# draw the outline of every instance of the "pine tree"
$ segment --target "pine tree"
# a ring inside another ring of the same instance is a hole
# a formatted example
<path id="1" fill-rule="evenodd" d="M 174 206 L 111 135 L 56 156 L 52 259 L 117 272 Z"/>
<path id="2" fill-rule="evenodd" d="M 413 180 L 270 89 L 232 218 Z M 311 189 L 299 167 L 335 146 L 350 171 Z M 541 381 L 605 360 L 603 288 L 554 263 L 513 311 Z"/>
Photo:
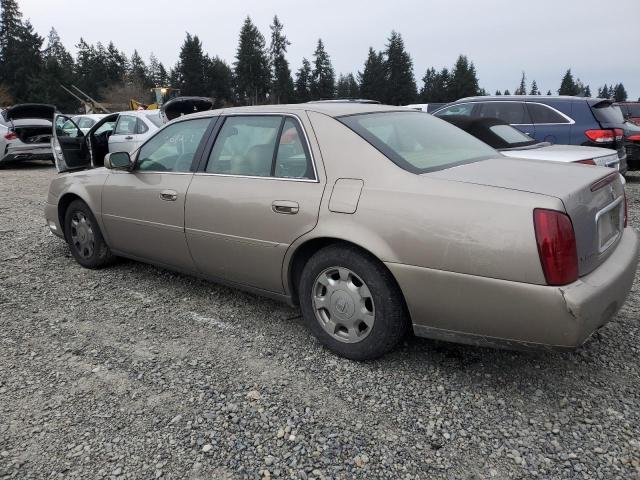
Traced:
<path id="1" fill-rule="evenodd" d="M 152 83 L 149 79 L 149 75 L 147 67 L 145 63 L 137 51 L 135 49 L 130 60 L 127 75 L 128 82 L 132 84 L 139 85 L 145 88 L 152 86 Z"/>
<path id="2" fill-rule="evenodd" d="M 282 32 L 283 26 L 276 15 L 271 26 L 270 60 L 272 72 L 271 73 L 271 94 L 273 103 L 289 103 L 293 101 L 294 93 L 294 86 L 290 68 L 285 56 L 287 48 L 290 43 L 286 37 Z"/>
<path id="3" fill-rule="evenodd" d="M 234 101 L 233 84 L 233 74 L 232 70 L 228 64 L 217 56 L 210 58 L 207 56 L 205 60 L 205 78 L 206 88 L 205 93 L 214 99 L 214 108 L 218 108 L 226 106 L 232 105 Z"/>
<path id="4" fill-rule="evenodd" d="M 507 89 L 504 91 L 504 95 L 507 96 L 511 95 L 510 91 Z"/>
<path id="5" fill-rule="evenodd" d="M 185 40 L 181 48 L 178 62 L 173 72 L 175 84 L 181 91 L 181 95 L 203 95 L 205 91 L 205 56 L 203 52 L 202 45 L 198 37 L 187 33 Z"/>
<path id="6" fill-rule="evenodd" d="M 448 101 L 453 101 L 464 97 L 475 96 L 478 94 L 479 86 L 474 64 L 468 60 L 466 56 L 460 54 L 452 70 L 448 86 Z"/>
<path id="7" fill-rule="evenodd" d="M 356 98 L 359 96 L 359 86 L 353 74 L 349 73 L 350 74 L 344 75 L 340 74 L 337 83 L 337 92 L 336 96 L 343 99 Z"/>
<path id="8" fill-rule="evenodd" d="M 38 79 L 38 83 L 37 87 L 40 101 L 56 105 L 61 111 L 75 111 L 78 106 L 77 101 L 60 88 L 60 84 L 65 85 L 67 87 L 74 82 L 73 74 L 75 66 L 73 57 L 65 48 L 55 28 L 51 28 L 47 39 L 47 43 L 42 53 L 43 57 L 43 61 L 42 72 Z"/>
<path id="9" fill-rule="evenodd" d="M 519 87 L 515 90 L 514 94 L 517 95 L 526 95 L 526 76 L 524 71 L 522 72 L 521 81 Z"/>
<path id="10" fill-rule="evenodd" d="M 535 80 L 532 81 L 531 89 L 529 93 L 531 95 L 540 95 L 540 92 L 538 88 L 537 84 Z"/>
<path id="11" fill-rule="evenodd" d="M 551 91 L 552 90 L 548 90 L 546 95 L 548 96 L 552 96 L 553 95 Z"/>
<path id="12" fill-rule="evenodd" d="M 575 82 L 572 74 L 570 69 L 568 69 L 563 78 L 561 82 L 561 85 L 558 91 L 558 95 L 565 95 L 574 96 L 579 93 L 578 88 Z"/>
<path id="13" fill-rule="evenodd" d="M 627 100 L 628 96 L 628 95 L 625 88 L 622 83 L 619 83 L 614 87 L 613 92 L 613 100 L 617 102 L 622 102 Z"/>
<path id="14" fill-rule="evenodd" d="M 428 69 L 422 79 L 423 83 L 423 86 L 420 92 L 420 98 L 423 103 L 444 103 L 449 101 L 448 85 L 450 78 L 448 69 L 444 68 L 438 73 L 433 67 Z"/>
<path id="15" fill-rule="evenodd" d="M 324 47 L 323 41 L 319 38 L 314 55 L 314 67 L 312 71 L 311 83 L 310 87 L 311 93 L 312 100 L 329 99 L 334 98 L 335 94 L 335 75 L 330 58 Z"/>
<path id="16" fill-rule="evenodd" d="M 583 92 L 585 97 L 590 98 L 592 95 L 589 84 L 587 85 Z"/>
<path id="17" fill-rule="evenodd" d="M 610 98 L 609 88 L 607 84 L 604 85 L 604 86 L 598 89 L 598 98 Z"/>
<path id="18" fill-rule="evenodd" d="M 417 88 L 413 72 L 413 63 L 411 57 L 405 49 L 404 42 L 400 34 L 392 30 L 385 50 L 387 78 L 387 89 L 385 103 L 393 105 L 404 105 L 413 103 L 417 97 Z"/>
<path id="19" fill-rule="evenodd" d="M 235 73 L 235 91 L 241 103 L 250 104 L 257 104 L 265 102 L 270 91 L 271 75 L 264 37 L 248 16 L 247 16 L 241 29 L 234 67 Z"/>
<path id="20" fill-rule="evenodd" d="M 118 50 L 112 42 L 110 42 L 107 47 L 106 54 L 107 58 L 106 63 L 107 78 L 109 83 L 120 83 L 124 82 L 128 66 L 128 62 L 126 54 Z"/>
<path id="21" fill-rule="evenodd" d="M 305 58 L 303 58 L 301 68 L 297 71 L 295 85 L 295 91 L 296 101 L 301 103 L 308 102 L 311 98 L 311 89 L 312 71 L 310 62 Z"/>
<path id="22" fill-rule="evenodd" d="M 387 76 L 383 52 L 376 52 L 370 46 L 367 58 L 365 62 L 363 71 L 358 73 L 358 79 L 360 86 L 360 91 L 359 95 L 361 98 L 380 101 L 384 101 L 386 96 L 386 74 Z"/>
<path id="23" fill-rule="evenodd" d="M 495 95 L 497 96 L 502 95 L 502 92 L 500 90 L 496 90 Z"/>

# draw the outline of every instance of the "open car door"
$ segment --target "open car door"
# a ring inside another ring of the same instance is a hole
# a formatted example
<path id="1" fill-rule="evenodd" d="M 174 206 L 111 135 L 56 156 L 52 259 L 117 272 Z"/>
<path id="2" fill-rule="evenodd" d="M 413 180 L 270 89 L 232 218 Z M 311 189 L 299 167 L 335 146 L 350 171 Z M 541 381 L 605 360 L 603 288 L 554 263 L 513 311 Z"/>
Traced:
<path id="1" fill-rule="evenodd" d="M 183 97 L 177 97 L 163 104 L 161 108 L 161 113 L 164 123 L 166 123 L 181 116 L 204 111 L 211 110 L 214 104 L 213 99 L 206 97 L 185 96 Z"/>
<path id="2" fill-rule="evenodd" d="M 87 146 L 85 140 L 85 135 L 70 117 L 58 114 L 54 119 L 53 126 L 52 149 L 56 168 L 59 173 L 67 171 L 88 168 L 90 165 L 90 158 Z"/>

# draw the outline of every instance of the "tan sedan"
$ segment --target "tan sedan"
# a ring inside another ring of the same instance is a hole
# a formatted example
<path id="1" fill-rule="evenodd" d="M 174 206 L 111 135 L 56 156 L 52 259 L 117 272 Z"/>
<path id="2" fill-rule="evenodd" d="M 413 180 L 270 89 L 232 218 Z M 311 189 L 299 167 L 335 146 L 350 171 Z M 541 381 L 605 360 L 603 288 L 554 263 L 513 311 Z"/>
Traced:
<path id="1" fill-rule="evenodd" d="M 55 152 L 61 173 L 51 182 L 46 211 L 48 226 L 67 241 L 76 260 L 88 269 L 107 266 L 115 256 L 123 256 L 211 279 L 299 305 L 308 328 L 330 349 L 352 359 L 376 358 L 393 348 L 411 328 L 419 336 L 484 345 L 576 347 L 582 343 L 623 305 L 633 281 L 638 261 L 639 242 L 636 232 L 627 225 L 625 196 L 619 175 L 606 168 L 509 159 L 457 128 L 425 113 L 377 105 L 348 103 L 313 103 L 218 110 L 185 116 L 165 126 L 132 155 L 116 152 L 103 158 L 105 167 L 93 168 L 79 161 L 78 144 L 58 137 Z M 96 152 L 83 153 L 96 164 Z"/>

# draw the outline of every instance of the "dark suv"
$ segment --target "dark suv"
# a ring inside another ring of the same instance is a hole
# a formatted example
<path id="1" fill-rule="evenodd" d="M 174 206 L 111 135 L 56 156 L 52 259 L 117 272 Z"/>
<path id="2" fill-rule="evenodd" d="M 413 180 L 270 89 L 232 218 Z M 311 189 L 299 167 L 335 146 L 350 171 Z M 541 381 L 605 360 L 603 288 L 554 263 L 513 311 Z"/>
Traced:
<path id="1" fill-rule="evenodd" d="M 524 96 L 489 96 L 464 98 L 450 104 L 434 112 L 434 116 L 461 115 L 477 118 L 490 117 L 500 119 L 510 124 L 536 140 L 555 144 L 578 145 L 612 148 L 618 152 L 621 173 L 625 173 L 627 169 L 626 154 L 624 146 L 624 120 L 621 110 L 610 100 L 604 99 L 564 96 Z"/>

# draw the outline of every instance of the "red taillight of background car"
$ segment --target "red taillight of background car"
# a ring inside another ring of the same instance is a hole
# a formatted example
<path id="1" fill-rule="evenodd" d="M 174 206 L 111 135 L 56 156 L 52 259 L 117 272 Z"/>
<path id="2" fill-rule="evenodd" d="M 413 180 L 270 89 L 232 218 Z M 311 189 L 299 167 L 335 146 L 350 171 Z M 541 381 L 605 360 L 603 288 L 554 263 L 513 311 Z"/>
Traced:
<path id="1" fill-rule="evenodd" d="M 608 143 L 612 142 L 617 138 L 617 134 L 614 130 L 610 129 L 598 129 L 594 130 L 589 130 L 585 131 L 585 135 L 592 141 L 596 143 Z M 619 131 L 622 132 L 622 130 Z"/>
<path id="2" fill-rule="evenodd" d="M 586 160 L 581 160 L 573 162 L 574 163 L 578 163 L 587 165 L 591 165 L 595 166 L 596 164 L 594 160 L 592 159 L 584 159 Z"/>
<path id="3" fill-rule="evenodd" d="M 17 138 L 17 135 L 12 131 L 8 131 L 4 136 L 5 139 L 8 140 L 13 140 Z"/>
<path id="4" fill-rule="evenodd" d="M 640 135 L 632 135 L 625 138 L 630 141 L 640 141 Z"/>
<path id="5" fill-rule="evenodd" d="M 555 286 L 569 284 L 578 279 L 578 261 L 575 234 L 571 220 L 566 214 L 558 211 L 545 209 L 534 209 L 534 225 L 537 244 L 541 264 L 547 284 Z"/>

